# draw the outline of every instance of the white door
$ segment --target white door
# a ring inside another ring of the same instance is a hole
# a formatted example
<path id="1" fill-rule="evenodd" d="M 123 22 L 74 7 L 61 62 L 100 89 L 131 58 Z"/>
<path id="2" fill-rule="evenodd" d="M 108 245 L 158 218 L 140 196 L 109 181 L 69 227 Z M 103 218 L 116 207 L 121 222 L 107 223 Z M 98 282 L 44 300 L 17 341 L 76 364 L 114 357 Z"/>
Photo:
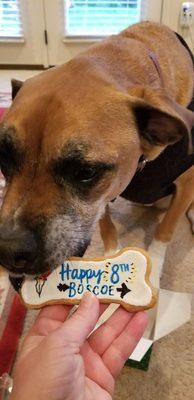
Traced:
<path id="1" fill-rule="evenodd" d="M 117 33 L 131 24 L 143 20 L 153 20 L 159 22 L 161 19 L 161 14 L 162 0 L 0 0 L 0 64 L 9 64 L 38 65 L 48 66 L 63 63 L 67 61 L 77 54 L 85 49 L 93 43 L 111 34 Z"/>
<path id="2" fill-rule="evenodd" d="M 45 38 L 44 34 L 45 28 L 45 23 L 44 4 L 43 0 L 0 0 L 0 64 L 8 64 L 41 65 L 48 66 L 47 49 L 45 45 Z"/>
<path id="3" fill-rule="evenodd" d="M 48 61 L 49 65 L 54 65 L 63 63 L 67 61 L 77 54 L 85 49 L 93 43 L 108 35 L 116 33 L 133 23 L 140 21 L 141 19 L 148 20 L 161 21 L 161 16 L 162 0 L 44 0 L 45 8 L 45 16 L 48 41 Z"/>

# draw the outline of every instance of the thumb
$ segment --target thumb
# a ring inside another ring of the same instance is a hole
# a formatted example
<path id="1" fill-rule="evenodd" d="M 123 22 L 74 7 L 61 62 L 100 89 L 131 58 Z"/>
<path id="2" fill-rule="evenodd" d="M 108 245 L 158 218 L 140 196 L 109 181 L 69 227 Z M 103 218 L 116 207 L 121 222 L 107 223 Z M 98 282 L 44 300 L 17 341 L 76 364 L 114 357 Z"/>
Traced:
<path id="1" fill-rule="evenodd" d="M 67 320 L 64 323 L 60 330 L 65 340 L 71 342 L 75 342 L 81 347 L 88 336 L 94 328 L 98 320 L 99 316 L 99 302 L 95 295 L 94 295 L 89 292 L 87 292 L 83 297 L 79 306 L 76 312 Z"/>

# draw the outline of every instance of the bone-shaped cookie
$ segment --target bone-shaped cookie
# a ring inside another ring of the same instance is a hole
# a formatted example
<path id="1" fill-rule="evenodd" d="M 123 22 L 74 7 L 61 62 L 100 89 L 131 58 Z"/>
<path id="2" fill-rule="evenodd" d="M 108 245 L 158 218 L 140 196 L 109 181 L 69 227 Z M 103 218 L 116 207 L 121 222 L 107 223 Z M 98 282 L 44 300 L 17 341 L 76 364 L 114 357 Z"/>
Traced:
<path id="1" fill-rule="evenodd" d="M 151 264 L 148 254 L 143 250 L 135 248 L 125 248 L 117 253 L 116 255 L 104 258 L 87 259 L 74 257 L 67 260 L 49 274 L 34 278 L 32 277 L 25 279 L 20 290 L 20 294 L 25 305 L 30 308 L 40 308 L 48 304 L 78 304 L 86 290 L 94 293 L 102 303 L 120 303 L 126 310 L 135 311 L 151 308 L 155 303 L 156 299 L 156 295 L 149 282 L 149 276 L 151 269 Z"/>

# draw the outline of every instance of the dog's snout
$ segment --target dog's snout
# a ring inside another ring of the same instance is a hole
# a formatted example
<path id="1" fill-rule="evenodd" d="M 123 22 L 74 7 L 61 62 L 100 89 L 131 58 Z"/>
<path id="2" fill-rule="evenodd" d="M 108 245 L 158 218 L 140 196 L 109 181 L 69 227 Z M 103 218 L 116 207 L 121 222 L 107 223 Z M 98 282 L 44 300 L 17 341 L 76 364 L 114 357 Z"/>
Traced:
<path id="1" fill-rule="evenodd" d="M 21 228 L 13 229 L 6 227 L 0 226 L 0 263 L 11 272 L 18 273 L 18 274 L 25 273 L 30 273 L 31 266 L 35 261 L 37 257 L 37 251 L 38 247 L 36 239 L 33 233 L 29 231 L 25 230 Z"/>
<path id="2" fill-rule="evenodd" d="M 26 249 L 20 249 L 20 245 L 19 248 L 15 250 L 17 251 L 14 253 L 13 251 L 13 257 L 15 266 L 16 266 L 19 268 L 25 267 L 27 264 L 33 262 L 35 257 L 34 246 L 30 245 L 30 247 Z"/>

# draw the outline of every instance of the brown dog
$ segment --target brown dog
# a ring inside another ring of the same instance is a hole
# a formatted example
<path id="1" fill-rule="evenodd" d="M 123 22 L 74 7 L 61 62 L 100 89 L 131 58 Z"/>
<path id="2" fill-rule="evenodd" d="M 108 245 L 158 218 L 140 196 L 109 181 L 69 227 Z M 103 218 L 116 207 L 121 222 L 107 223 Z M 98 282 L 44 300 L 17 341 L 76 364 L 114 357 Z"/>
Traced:
<path id="1" fill-rule="evenodd" d="M 40 274 L 56 266 L 69 256 L 83 255 L 88 245 L 97 223 L 103 215 L 106 205 L 126 188 L 136 171 L 139 159 L 143 155 L 148 161 L 156 158 L 166 146 L 175 142 L 190 131 L 194 121 L 193 113 L 185 108 L 192 100 L 194 83 L 192 60 L 171 29 L 154 23 L 140 23 L 94 46 L 66 64 L 46 71 L 24 83 L 1 125 L 0 138 L 0 164 L 7 181 L 6 192 L 1 213 L 0 238 L 0 262 L 13 274 Z M 107 251 L 117 246 L 115 229 L 106 213 L 100 224 Z M 193 169 L 190 178 L 193 183 L 194 177 Z M 192 202 L 190 194 L 188 208 Z M 105 236 L 107 227 L 110 234 Z M 184 178 L 179 185 L 184 185 Z"/>

